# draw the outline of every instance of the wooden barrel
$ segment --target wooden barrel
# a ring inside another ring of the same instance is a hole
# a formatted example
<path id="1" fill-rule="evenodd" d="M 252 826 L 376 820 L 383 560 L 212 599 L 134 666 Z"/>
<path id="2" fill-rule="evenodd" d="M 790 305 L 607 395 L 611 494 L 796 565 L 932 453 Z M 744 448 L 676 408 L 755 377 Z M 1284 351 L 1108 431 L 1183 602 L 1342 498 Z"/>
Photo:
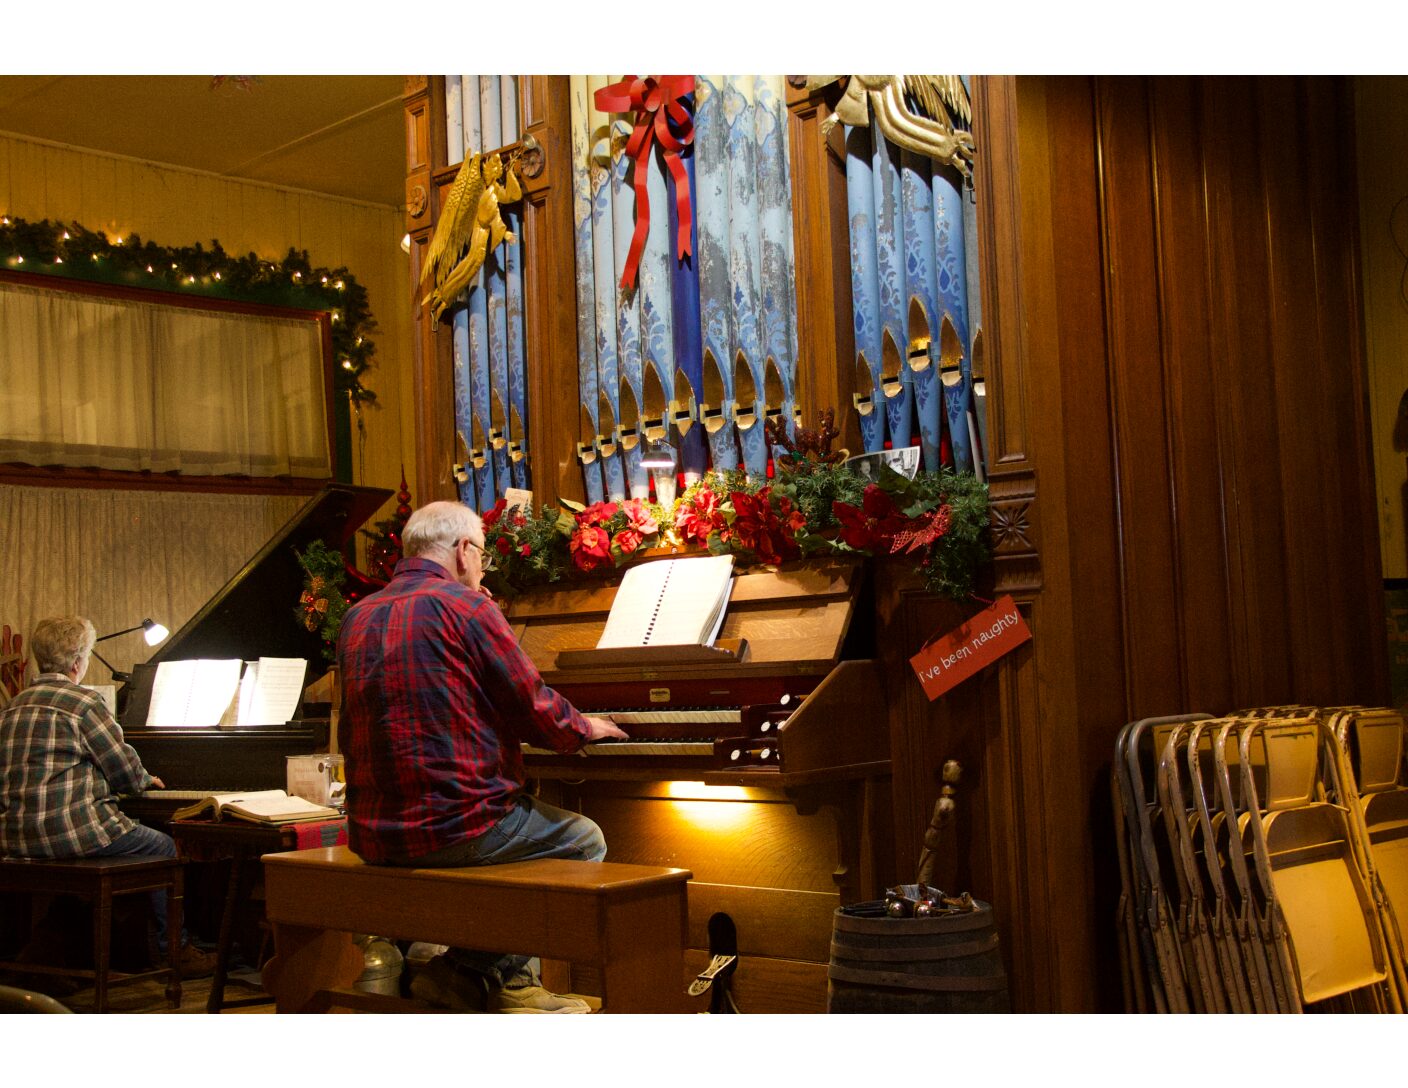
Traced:
<path id="1" fill-rule="evenodd" d="M 991 905 L 975 900 L 977 909 L 969 913 L 919 918 L 866 917 L 835 911 L 828 988 L 828 1013 L 994 1013 L 1011 1011 Z"/>

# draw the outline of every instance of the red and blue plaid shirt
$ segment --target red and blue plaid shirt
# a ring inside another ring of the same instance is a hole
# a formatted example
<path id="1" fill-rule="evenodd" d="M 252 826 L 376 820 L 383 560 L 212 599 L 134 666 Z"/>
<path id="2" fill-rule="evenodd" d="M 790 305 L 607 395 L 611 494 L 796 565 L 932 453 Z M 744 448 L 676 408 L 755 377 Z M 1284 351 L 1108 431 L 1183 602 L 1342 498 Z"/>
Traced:
<path id="1" fill-rule="evenodd" d="M 525 781 L 520 741 L 564 752 L 577 751 L 589 736 L 589 725 L 567 700 L 545 685 L 537 669 L 522 651 L 499 607 L 488 597 L 458 584 L 440 564 L 421 557 L 400 560 L 389 585 L 355 604 L 344 618 L 337 648 L 342 695 L 339 741 L 345 760 L 350 847 L 368 861 L 410 860 L 483 833 L 512 809 Z"/>

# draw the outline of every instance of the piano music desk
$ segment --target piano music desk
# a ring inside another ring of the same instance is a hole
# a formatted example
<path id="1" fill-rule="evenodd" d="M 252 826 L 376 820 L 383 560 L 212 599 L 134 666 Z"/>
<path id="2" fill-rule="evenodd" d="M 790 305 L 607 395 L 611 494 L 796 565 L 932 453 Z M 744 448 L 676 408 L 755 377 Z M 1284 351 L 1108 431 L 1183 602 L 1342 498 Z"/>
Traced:
<path id="1" fill-rule="evenodd" d="M 346 846 L 265 855 L 266 911 L 274 930 L 276 953 L 264 970 L 264 987 L 275 996 L 279 1012 L 320 1011 L 331 1002 L 371 1008 L 368 1000 L 402 1008 L 409 1003 L 373 994 L 338 1000 L 363 970 L 362 955 L 351 940 L 354 933 L 530 954 L 594 966 L 600 972 L 603 1012 L 681 1012 L 684 1008 L 684 955 L 688 870 L 631 864 L 543 859 L 469 868 L 421 869 L 368 865 Z"/>
<path id="2" fill-rule="evenodd" d="M 247 998 L 226 1003 L 224 999 L 236 914 L 248 900 L 259 875 L 259 858 L 268 852 L 298 849 L 298 832 L 294 824 L 270 825 L 238 821 L 172 820 L 168 827 L 182 858 L 197 861 L 231 861 L 231 870 L 221 917 L 215 972 L 206 1008 L 207 1013 L 219 1013 L 223 1008 L 268 1003 L 265 998 Z M 334 829 L 339 841 L 346 840 L 346 819 L 302 824 L 303 829 Z"/>

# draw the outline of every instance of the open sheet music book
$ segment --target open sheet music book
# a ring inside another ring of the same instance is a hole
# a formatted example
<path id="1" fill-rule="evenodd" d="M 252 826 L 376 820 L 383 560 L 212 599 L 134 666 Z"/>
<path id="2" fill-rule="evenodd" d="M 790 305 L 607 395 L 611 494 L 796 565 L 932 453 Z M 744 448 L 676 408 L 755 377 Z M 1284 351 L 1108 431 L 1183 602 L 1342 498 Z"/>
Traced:
<path id="1" fill-rule="evenodd" d="M 196 659 L 160 662 L 156 667 L 145 724 L 149 727 L 192 727 L 228 725 L 279 725 L 294 717 L 300 704 L 307 661 L 301 658 L 262 658 L 248 663 L 235 659 Z"/>
<path id="2" fill-rule="evenodd" d="M 278 824 L 339 818 L 341 814 L 337 809 L 315 804 L 297 796 L 289 796 L 283 789 L 234 793 L 215 793 L 172 813 L 172 819 L 192 819 L 208 815 L 217 821 L 226 815 L 255 823 Z"/>
<path id="3" fill-rule="evenodd" d="M 733 555 L 657 560 L 628 569 L 617 592 L 597 649 L 646 646 L 698 645 L 712 646 L 721 629 L 732 586 Z"/>

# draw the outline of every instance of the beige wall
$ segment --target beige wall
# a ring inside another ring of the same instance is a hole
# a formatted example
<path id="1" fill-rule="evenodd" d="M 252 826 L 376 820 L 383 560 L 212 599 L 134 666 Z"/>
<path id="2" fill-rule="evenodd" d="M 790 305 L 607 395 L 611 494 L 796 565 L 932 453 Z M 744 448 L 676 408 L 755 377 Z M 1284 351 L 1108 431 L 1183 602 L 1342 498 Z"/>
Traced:
<path id="1" fill-rule="evenodd" d="M 1363 77 L 1356 81 L 1356 116 L 1363 293 L 1370 399 L 1371 441 L 1375 465 L 1384 578 L 1408 578 L 1408 534 L 1405 530 L 1405 508 L 1408 504 L 1408 450 L 1394 450 L 1393 437 L 1401 399 L 1408 393 L 1408 293 L 1408 247 L 1408 77 Z"/>
<path id="2" fill-rule="evenodd" d="M 61 219 L 115 236 L 136 232 L 145 240 L 172 247 L 219 241 L 227 252 L 280 259 L 290 247 L 307 250 L 313 265 L 333 268 L 345 265 L 368 291 L 370 307 L 378 325 L 376 365 L 364 376 L 365 384 L 376 392 L 379 404 L 364 411 L 365 441 L 353 430 L 353 482 L 396 489 L 403 463 L 413 496 L 417 495 L 412 437 L 414 414 L 411 392 L 411 322 L 408 257 L 398 247 L 406 224 L 402 209 L 318 195 L 0 134 L 0 211 L 28 220 Z M 394 500 L 372 520 L 390 516 Z"/>

